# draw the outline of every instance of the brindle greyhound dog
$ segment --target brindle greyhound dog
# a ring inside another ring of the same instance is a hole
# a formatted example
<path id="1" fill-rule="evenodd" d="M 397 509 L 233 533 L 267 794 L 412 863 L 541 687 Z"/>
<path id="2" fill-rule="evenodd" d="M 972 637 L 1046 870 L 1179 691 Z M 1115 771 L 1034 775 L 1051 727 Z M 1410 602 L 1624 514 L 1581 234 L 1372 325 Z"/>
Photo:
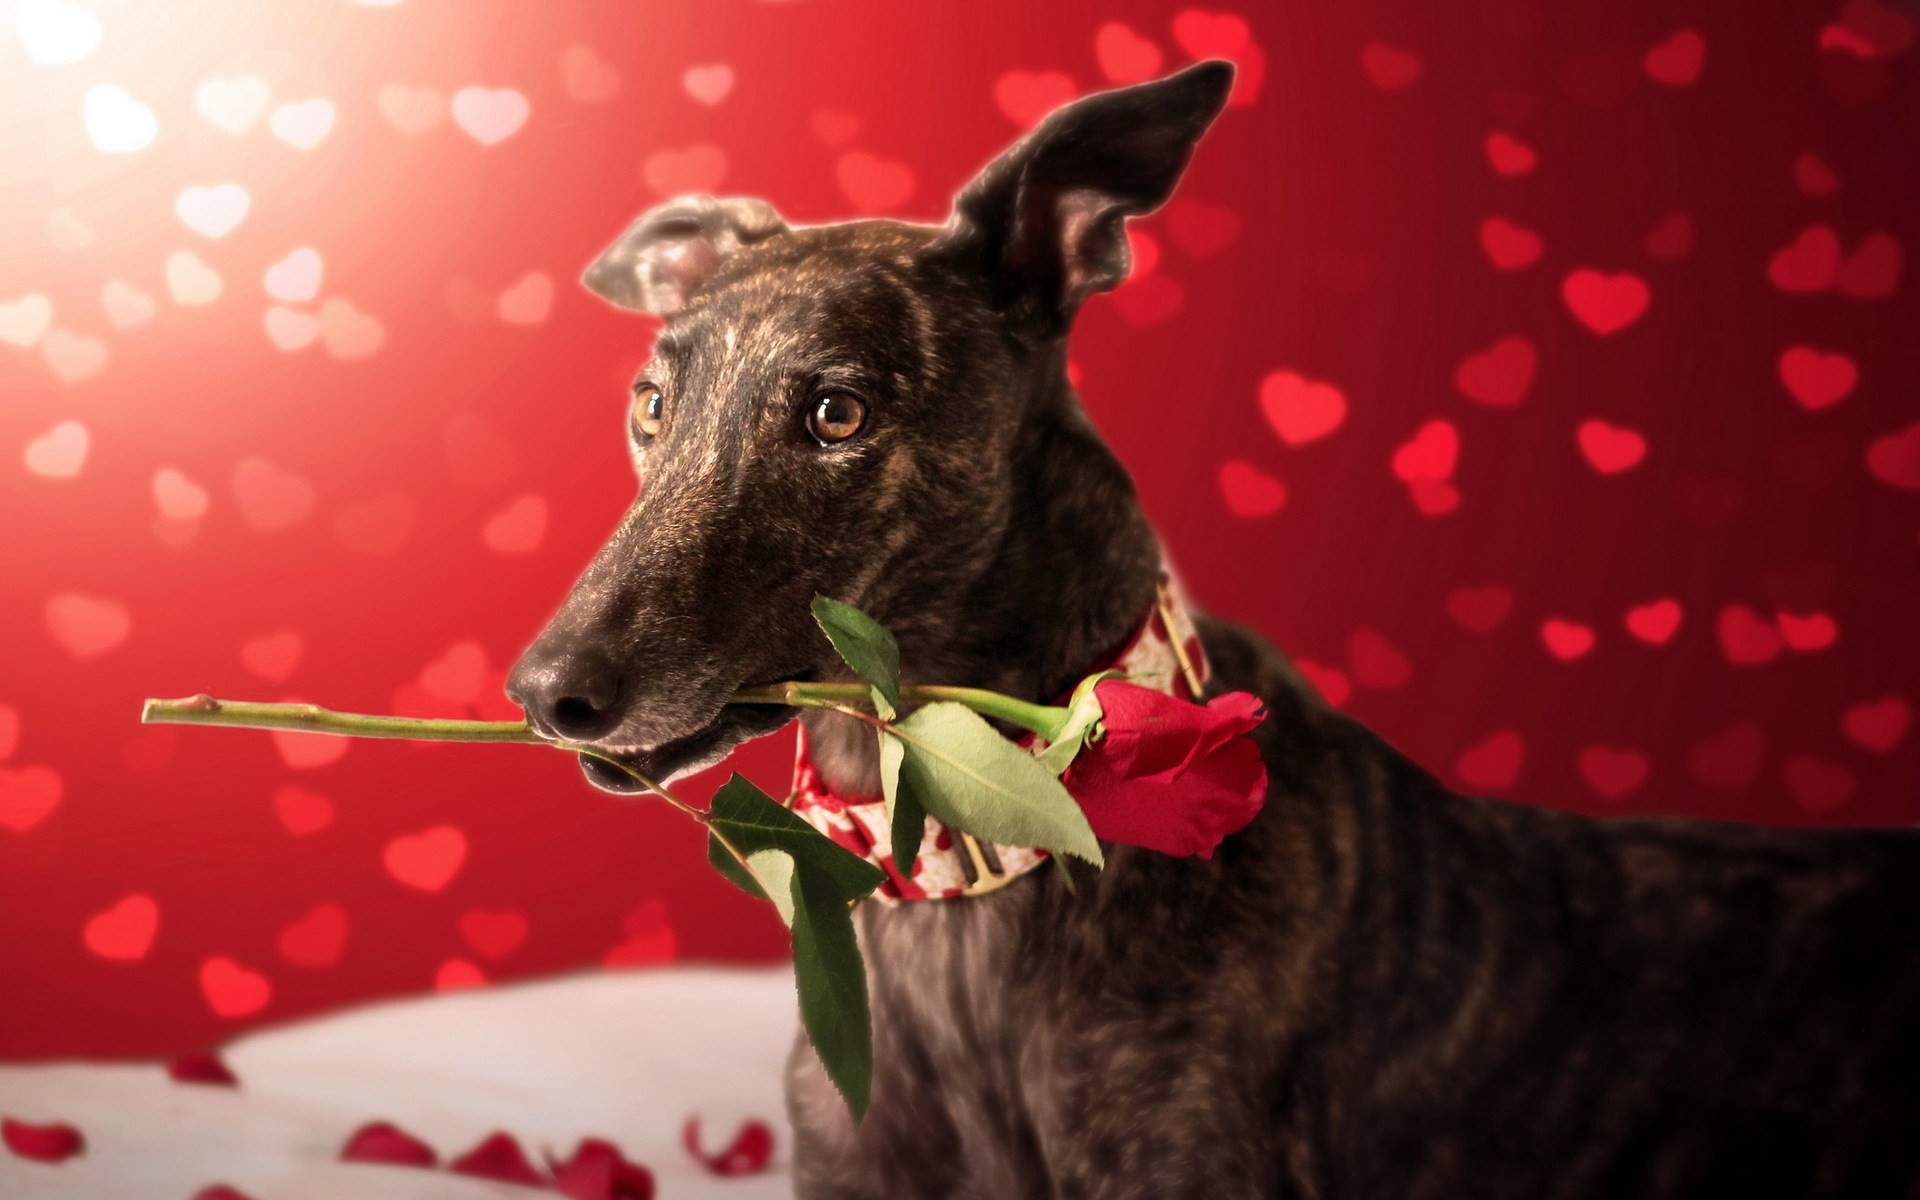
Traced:
<path id="1" fill-rule="evenodd" d="M 1271 710 L 1257 734 L 1272 781 L 1262 814 L 1207 861 L 1117 846 L 1072 894 L 1047 870 L 980 897 L 857 906 L 876 1035 L 871 1109 L 856 1126 L 803 1039 L 788 1077 L 798 1194 L 808 1199 L 1237 1197 L 1920 1197 L 1920 835 L 1910 832 L 1796 832 L 1657 819 L 1600 820 L 1456 795 L 1303 685 L 1278 653 L 1246 629 L 1200 617 L 1215 690 L 1255 691 Z M 680 199 L 644 215 L 585 275 L 602 297 L 667 319 L 636 392 L 629 434 L 643 492 L 513 675 L 508 689 L 541 732 L 593 743 L 662 778 L 703 767 L 797 714 L 722 703 L 739 686 L 846 676 L 808 614 L 816 592 L 854 602 L 896 632 L 909 676 L 1051 699 L 1124 639 L 1153 604 L 1161 554 L 1126 474 L 1091 426 L 1065 376 L 1065 338 L 1080 302 L 1126 275 L 1125 219 L 1161 205 L 1230 89 L 1231 68 L 1210 62 L 1150 84 L 1089 96 L 1055 113 L 968 184 L 941 228 L 877 220 L 795 229 L 759 200 Z M 820 772 L 843 794 L 873 793 L 875 740 L 843 715 L 801 713 Z M 619 774 L 585 759 L 594 784 L 627 791 Z"/>

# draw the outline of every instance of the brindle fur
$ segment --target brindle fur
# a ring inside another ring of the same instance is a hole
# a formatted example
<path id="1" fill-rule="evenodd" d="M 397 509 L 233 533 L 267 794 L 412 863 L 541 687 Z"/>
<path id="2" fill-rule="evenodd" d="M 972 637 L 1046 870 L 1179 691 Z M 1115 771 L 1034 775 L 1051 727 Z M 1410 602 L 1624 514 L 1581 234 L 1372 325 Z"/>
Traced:
<path id="1" fill-rule="evenodd" d="M 1049 869 L 981 898 L 857 908 L 874 1014 L 875 1080 L 867 1118 L 855 1126 L 803 1038 L 788 1073 L 798 1194 L 806 1200 L 1326 1197 L 1331 1198 L 1920 1197 L 1920 836 L 1908 831 L 1795 832 L 1663 819 L 1601 820 L 1455 795 L 1353 720 L 1323 705 L 1268 645 L 1243 628 L 1202 618 L 1216 689 L 1257 692 L 1272 713 L 1257 733 L 1272 779 L 1262 815 L 1205 862 L 1119 846 L 1070 893 Z M 1084 416 L 1064 373 L 1065 335 L 1080 298 L 1125 274 L 1119 219 L 1160 203 L 1223 99 L 1228 72 L 1212 65 L 1071 105 L 986 169 L 941 230 L 878 222 L 790 230 L 759 202 L 687 199 L 644 217 L 588 274 L 595 291 L 670 318 L 650 374 L 671 397 L 667 431 L 635 453 L 644 493 L 514 675 L 511 690 L 540 728 L 591 738 L 662 776 L 686 772 L 792 717 L 786 710 L 721 708 L 733 687 L 784 677 L 844 677 L 805 613 L 816 591 L 857 602 L 898 632 L 909 677 L 1051 698 L 1120 643 L 1150 603 L 1159 550 L 1126 476 Z M 802 715 L 827 777 L 845 791 L 871 792 L 877 779 L 870 732 L 843 717 Z M 853 443 L 823 451 L 797 431 L 819 386 L 851 386 L 873 404 L 871 428 Z"/>

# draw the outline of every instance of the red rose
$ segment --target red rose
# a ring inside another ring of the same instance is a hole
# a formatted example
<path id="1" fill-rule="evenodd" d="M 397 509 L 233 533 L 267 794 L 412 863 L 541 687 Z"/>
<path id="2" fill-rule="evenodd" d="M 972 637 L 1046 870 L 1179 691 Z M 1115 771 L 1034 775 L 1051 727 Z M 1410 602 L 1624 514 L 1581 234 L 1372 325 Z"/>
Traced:
<path id="1" fill-rule="evenodd" d="M 1104 840 L 1145 847 L 1171 855 L 1209 857 L 1224 837 L 1248 825 L 1264 803 L 1268 775 L 1257 745 L 1246 735 L 1266 717 L 1260 699 L 1246 692 L 1227 693 L 1203 705 L 1119 680 L 1104 680 L 1094 687 L 1102 708 L 1104 736 L 1080 749 L 1062 780 L 1080 803 L 1095 834 Z"/>

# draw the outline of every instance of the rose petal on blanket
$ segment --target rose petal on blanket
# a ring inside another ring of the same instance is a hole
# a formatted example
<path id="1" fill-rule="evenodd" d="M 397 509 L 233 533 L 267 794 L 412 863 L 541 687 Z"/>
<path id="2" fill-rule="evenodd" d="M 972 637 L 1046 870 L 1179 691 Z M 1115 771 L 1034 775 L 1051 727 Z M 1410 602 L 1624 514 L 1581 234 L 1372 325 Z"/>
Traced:
<path id="1" fill-rule="evenodd" d="M 690 1116 L 683 1128 L 683 1143 L 689 1154 L 715 1175 L 731 1177 L 757 1173 L 765 1169 L 771 1160 L 774 1143 L 771 1127 L 760 1121 L 752 1120 L 743 1124 L 730 1145 L 716 1154 L 710 1155 L 702 1151 L 698 1116 Z"/>
<path id="2" fill-rule="evenodd" d="M 434 1166 L 437 1162 L 437 1154 L 430 1146 L 387 1122 L 373 1122 L 361 1127 L 352 1134 L 340 1152 L 340 1160 L 397 1165 Z"/>
<path id="3" fill-rule="evenodd" d="M 655 1184 L 651 1172 L 643 1166 L 628 1162 L 612 1143 L 598 1139 L 585 1139 L 578 1143 L 572 1156 L 565 1163 L 557 1163 L 549 1156 L 548 1163 L 553 1175 L 552 1188 L 572 1200 L 654 1200 Z"/>
<path id="4" fill-rule="evenodd" d="M 544 1186 L 547 1181 L 532 1165 L 516 1140 L 505 1132 L 494 1132 L 470 1150 L 450 1161 L 450 1169 L 455 1172 L 507 1182 Z"/>
<path id="5" fill-rule="evenodd" d="M 202 1189 L 194 1195 L 193 1200 L 253 1200 L 250 1196 L 224 1184 L 215 1184 Z"/>
<path id="6" fill-rule="evenodd" d="M 10 1118 L 0 1119 L 0 1137 L 11 1152 L 20 1157 L 42 1162 L 57 1163 L 85 1152 L 84 1136 L 72 1125 L 58 1122 L 38 1125 Z"/>
<path id="7" fill-rule="evenodd" d="M 166 1064 L 167 1074 L 176 1082 L 194 1084 L 225 1086 L 238 1086 L 238 1079 L 217 1055 L 210 1053 L 190 1053 L 177 1057 Z"/>

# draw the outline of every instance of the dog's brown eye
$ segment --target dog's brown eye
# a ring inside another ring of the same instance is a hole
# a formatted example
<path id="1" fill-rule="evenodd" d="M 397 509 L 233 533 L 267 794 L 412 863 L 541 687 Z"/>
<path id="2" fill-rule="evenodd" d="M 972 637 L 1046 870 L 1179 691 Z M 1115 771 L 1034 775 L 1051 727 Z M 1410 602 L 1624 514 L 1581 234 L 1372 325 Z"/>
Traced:
<path id="1" fill-rule="evenodd" d="M 827 392 L 819 397 L 808 417 L 807 425 L 809 433 L 822 445 L 830 445 L 846 441 L 861 432 L 868 412 L 865 403 L 849 392 Z"/>
<path id="2" fill-rule="evenodd" d="M 634 390 L 633 419 L 642 434 L 649 438 L 657 437 L 661 433 L 664 411 L 664 397 L 660 389 L 649 381 L 635 384 Z"/>

